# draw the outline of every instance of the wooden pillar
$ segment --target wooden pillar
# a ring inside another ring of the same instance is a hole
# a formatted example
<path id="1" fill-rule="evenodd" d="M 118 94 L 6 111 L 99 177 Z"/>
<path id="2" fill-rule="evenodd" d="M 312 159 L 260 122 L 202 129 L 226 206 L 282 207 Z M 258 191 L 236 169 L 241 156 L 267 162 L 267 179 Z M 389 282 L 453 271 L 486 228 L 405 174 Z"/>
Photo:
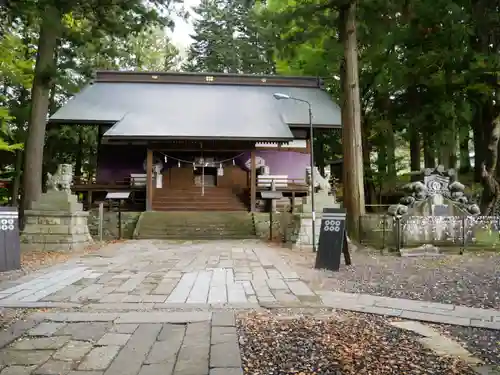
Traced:
<path id="1" fill-rule="evenodd" d="M 256 176 L 256 167 L 255 152 L 253 149 L 250 156 L 251 158 L 251 166 L 250 175 L 251 173 L 250 182 L 250 211 L 255 213 L 256 209 L 256 189 L 257 185 Z"/>
<path id="2" fill-rule="evenodd" d="M 152 171 L 153 165 L 153 152 L 152 150 L 148 148 L 147 150 L 146 169 L 147 173 L 146 190 L 146 211 L 152 211 L 153 191 L 153 175 Z"/>

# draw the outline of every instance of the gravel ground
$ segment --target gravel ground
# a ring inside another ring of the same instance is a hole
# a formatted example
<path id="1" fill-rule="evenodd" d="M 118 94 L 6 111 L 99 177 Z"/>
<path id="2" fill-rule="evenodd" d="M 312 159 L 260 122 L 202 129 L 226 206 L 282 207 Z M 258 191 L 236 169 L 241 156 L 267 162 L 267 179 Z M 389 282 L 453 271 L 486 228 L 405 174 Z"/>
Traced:
<path id="1" fill-rule="evenodd" d="M 16 321 L 24 318 L 29 314 L 30 310 L 26 309 L 3 308 L 0 308 L 0 330 L 4 330 L 7 328 Z"/>
<path id="2" fill-rule="evenodd" d="M 308 252 L 302 252 L 285 250 L 281 253 L 315 289 L 336 290 L 353 293 L 362 293 L 399 298 L 433 301 L 473 307 L 500 309 L 500 254 L 488 252 L 427 258 L 404 258 L 362 250 L 351 253 L 354 266 L 348 267 L 342 266 L 340 272 L 319 271 L 313 270 L 315 255 Z M 453 326 L 439 326 L 453 338 L 463 342 L 470 351 L 490 363 L 500 365 L 500 331 Z"/>
<path id="3" fill-rule="evenodd" d="M 310 282 L 315 289 L 334 290 L 355 293 L 366 293 L 376 295 L 417 300 L 435 301 L 472 307 L 500 309 L 500 253 L 467 253 L 463 255 L 450 255 L 437 257 L 419 258 L 408 258 L 389 255 L 381 255 L 374 252 L 364 251 L 358 251 L 352 254 L 353 266 L 347 267 L 342 264 L 340 272 L 319 271 L 313 270 L 315 255 L 309 252 L 282 251 L 282 255 L 299 269 L 302 277 Z"/>
<path id="4" fill-rule="evenodd" d="M 430 325 L 442 332 L 444 336 L 447 336 L 460 343 L 471 353 L 476 357 L 482 359 L 486 363 L 498 366 L 500 366 L 500 331 L 496 330 L 491 330 L 472 327 L 464 327 L 448 325 Z"/>
<path id="5" fill-rule="evenodd" d="M 349 313 L 343 313 L 336 317 L 325 319 L 317 319 L 310 317 L 288 317 L 284 319 L 273 315 L 252 313 L 238 318 L 238 327 L 244 372 L 249 375 L 287 375 L 291 374 L 310 375 L 352 375 L 356 374 L 391 375 L 425 375 L 429 374 L 468 375 L 476 374 L 469 366 L 457 359 L 440 357 L 416 341 L 418 335 L 389 326 L 382 317 Z"/>

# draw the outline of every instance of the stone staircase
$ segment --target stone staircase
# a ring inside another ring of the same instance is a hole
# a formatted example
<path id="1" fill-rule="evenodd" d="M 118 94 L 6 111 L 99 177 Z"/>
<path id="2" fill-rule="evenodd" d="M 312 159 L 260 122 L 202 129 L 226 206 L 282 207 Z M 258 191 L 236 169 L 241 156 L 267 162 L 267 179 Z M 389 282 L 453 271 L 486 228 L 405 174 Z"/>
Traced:
<path id="1" fill-rule="evenodd" d="M 242 199 L 230 188 L 214 187 L 205 187 L 204 195 L 202 196 L 200 187 L 178 188 L 167 187 L 164 189 L 155 189 L 153 196 L 153 202 L 152 207 L 154 211 L 247 211 L 248 209 Z"/>
<path id="2" fill-rule="evenodd" d="M 252 215 L 246 212 L 218 212 L 198 211 L 164 212 L 154 211 L 152 212 L 144 212 L 139 219 L 134 234 L 134 238 L 139 239 L 160 239 L 183 240 L 222 239 L 245 239 L 256 238 L 255 226 Z"/>

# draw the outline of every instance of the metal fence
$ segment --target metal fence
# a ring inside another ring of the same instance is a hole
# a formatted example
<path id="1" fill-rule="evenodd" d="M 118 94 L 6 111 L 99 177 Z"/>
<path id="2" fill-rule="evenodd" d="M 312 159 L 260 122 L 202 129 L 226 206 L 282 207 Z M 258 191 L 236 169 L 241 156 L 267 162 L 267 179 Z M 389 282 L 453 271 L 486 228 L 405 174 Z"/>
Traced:
<path id="1" fill-rule="evenodd" d="M 409 216 L 398 219 L 388 215 L 379 215 L 373 214 L 360 217 L 360 229 L 359 238 L 361 243 L 376 248 L 386 248 L 398 250 L 405 247 L 416 247 L 427 244 L 439 247 L 462 248 L 473 248 L 489 250 L 500 250 L 500 217 L 494 216 Z"/>

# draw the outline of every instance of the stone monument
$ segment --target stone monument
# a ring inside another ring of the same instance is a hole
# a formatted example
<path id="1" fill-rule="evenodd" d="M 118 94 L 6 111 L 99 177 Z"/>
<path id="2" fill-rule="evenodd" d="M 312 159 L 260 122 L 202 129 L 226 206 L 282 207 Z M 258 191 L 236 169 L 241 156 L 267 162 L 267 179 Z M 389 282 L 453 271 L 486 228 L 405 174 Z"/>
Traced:
<path id="1" fill-rule="evenodd" d="M 39 200 L 33 203 L 32 208 L 24 212 L 25 226 L 21 236 L 21 249 L 39 251 L 67 251 L 76 250 L 90 245 L 93 241 L 88 229 L 87 221 L 89 213 L 84 211 L 81 203 L 77 201 L 77 196 L 71 193 L 72 165 L 68 164 L 61 164 L 54 175 L 49 174 L 47 184 L 48 188 L 47 193 L 42 194 Z"/>
<path id="2" fill-rule="evenodd" d="M 464 218 L 473 217 L 479 215 L 479 207 L 470 201 L 465 194 L 465 186 L 459 182 L 453 169 L 446 170 L 441 165 L 433 169 L 427 169 L 422 172 L 423 176 L 421 180 L 405 185 L 404 189 L 407 194 L 400 201 L 400 203 L 389 207 L 388 214 L 400 220 L 401 242 L 405 247 L 412 247 L 431 244 L 445 245 L 452 243 L 462 244 L 464 233 Z"/>
<path id="3" fill-rule="evenodd" d="M 327 207 L 332 208 L 337 208 L 341 206 L 336 202 L 335 195 L 331 195 L 331 187 L 327 179 L 321 176 L 317 167 L 313 167 L 314 174 L 315 186 L 314 190 L 315 206 L 315 234 L 316 246 L 318 243 L 321 224 L 321 218 L 323 209 Z M 297 242 L 297 246 L 312 246 L 313 242 L 312 235 L 312 211 L 311 192 L 307 197 L 305 203 L 303 204 L 300 216 L 300 227 Z M 311 168 L 307 166 L 306 171 L 307 181 L 310 187 L 311 185 Z"/>

